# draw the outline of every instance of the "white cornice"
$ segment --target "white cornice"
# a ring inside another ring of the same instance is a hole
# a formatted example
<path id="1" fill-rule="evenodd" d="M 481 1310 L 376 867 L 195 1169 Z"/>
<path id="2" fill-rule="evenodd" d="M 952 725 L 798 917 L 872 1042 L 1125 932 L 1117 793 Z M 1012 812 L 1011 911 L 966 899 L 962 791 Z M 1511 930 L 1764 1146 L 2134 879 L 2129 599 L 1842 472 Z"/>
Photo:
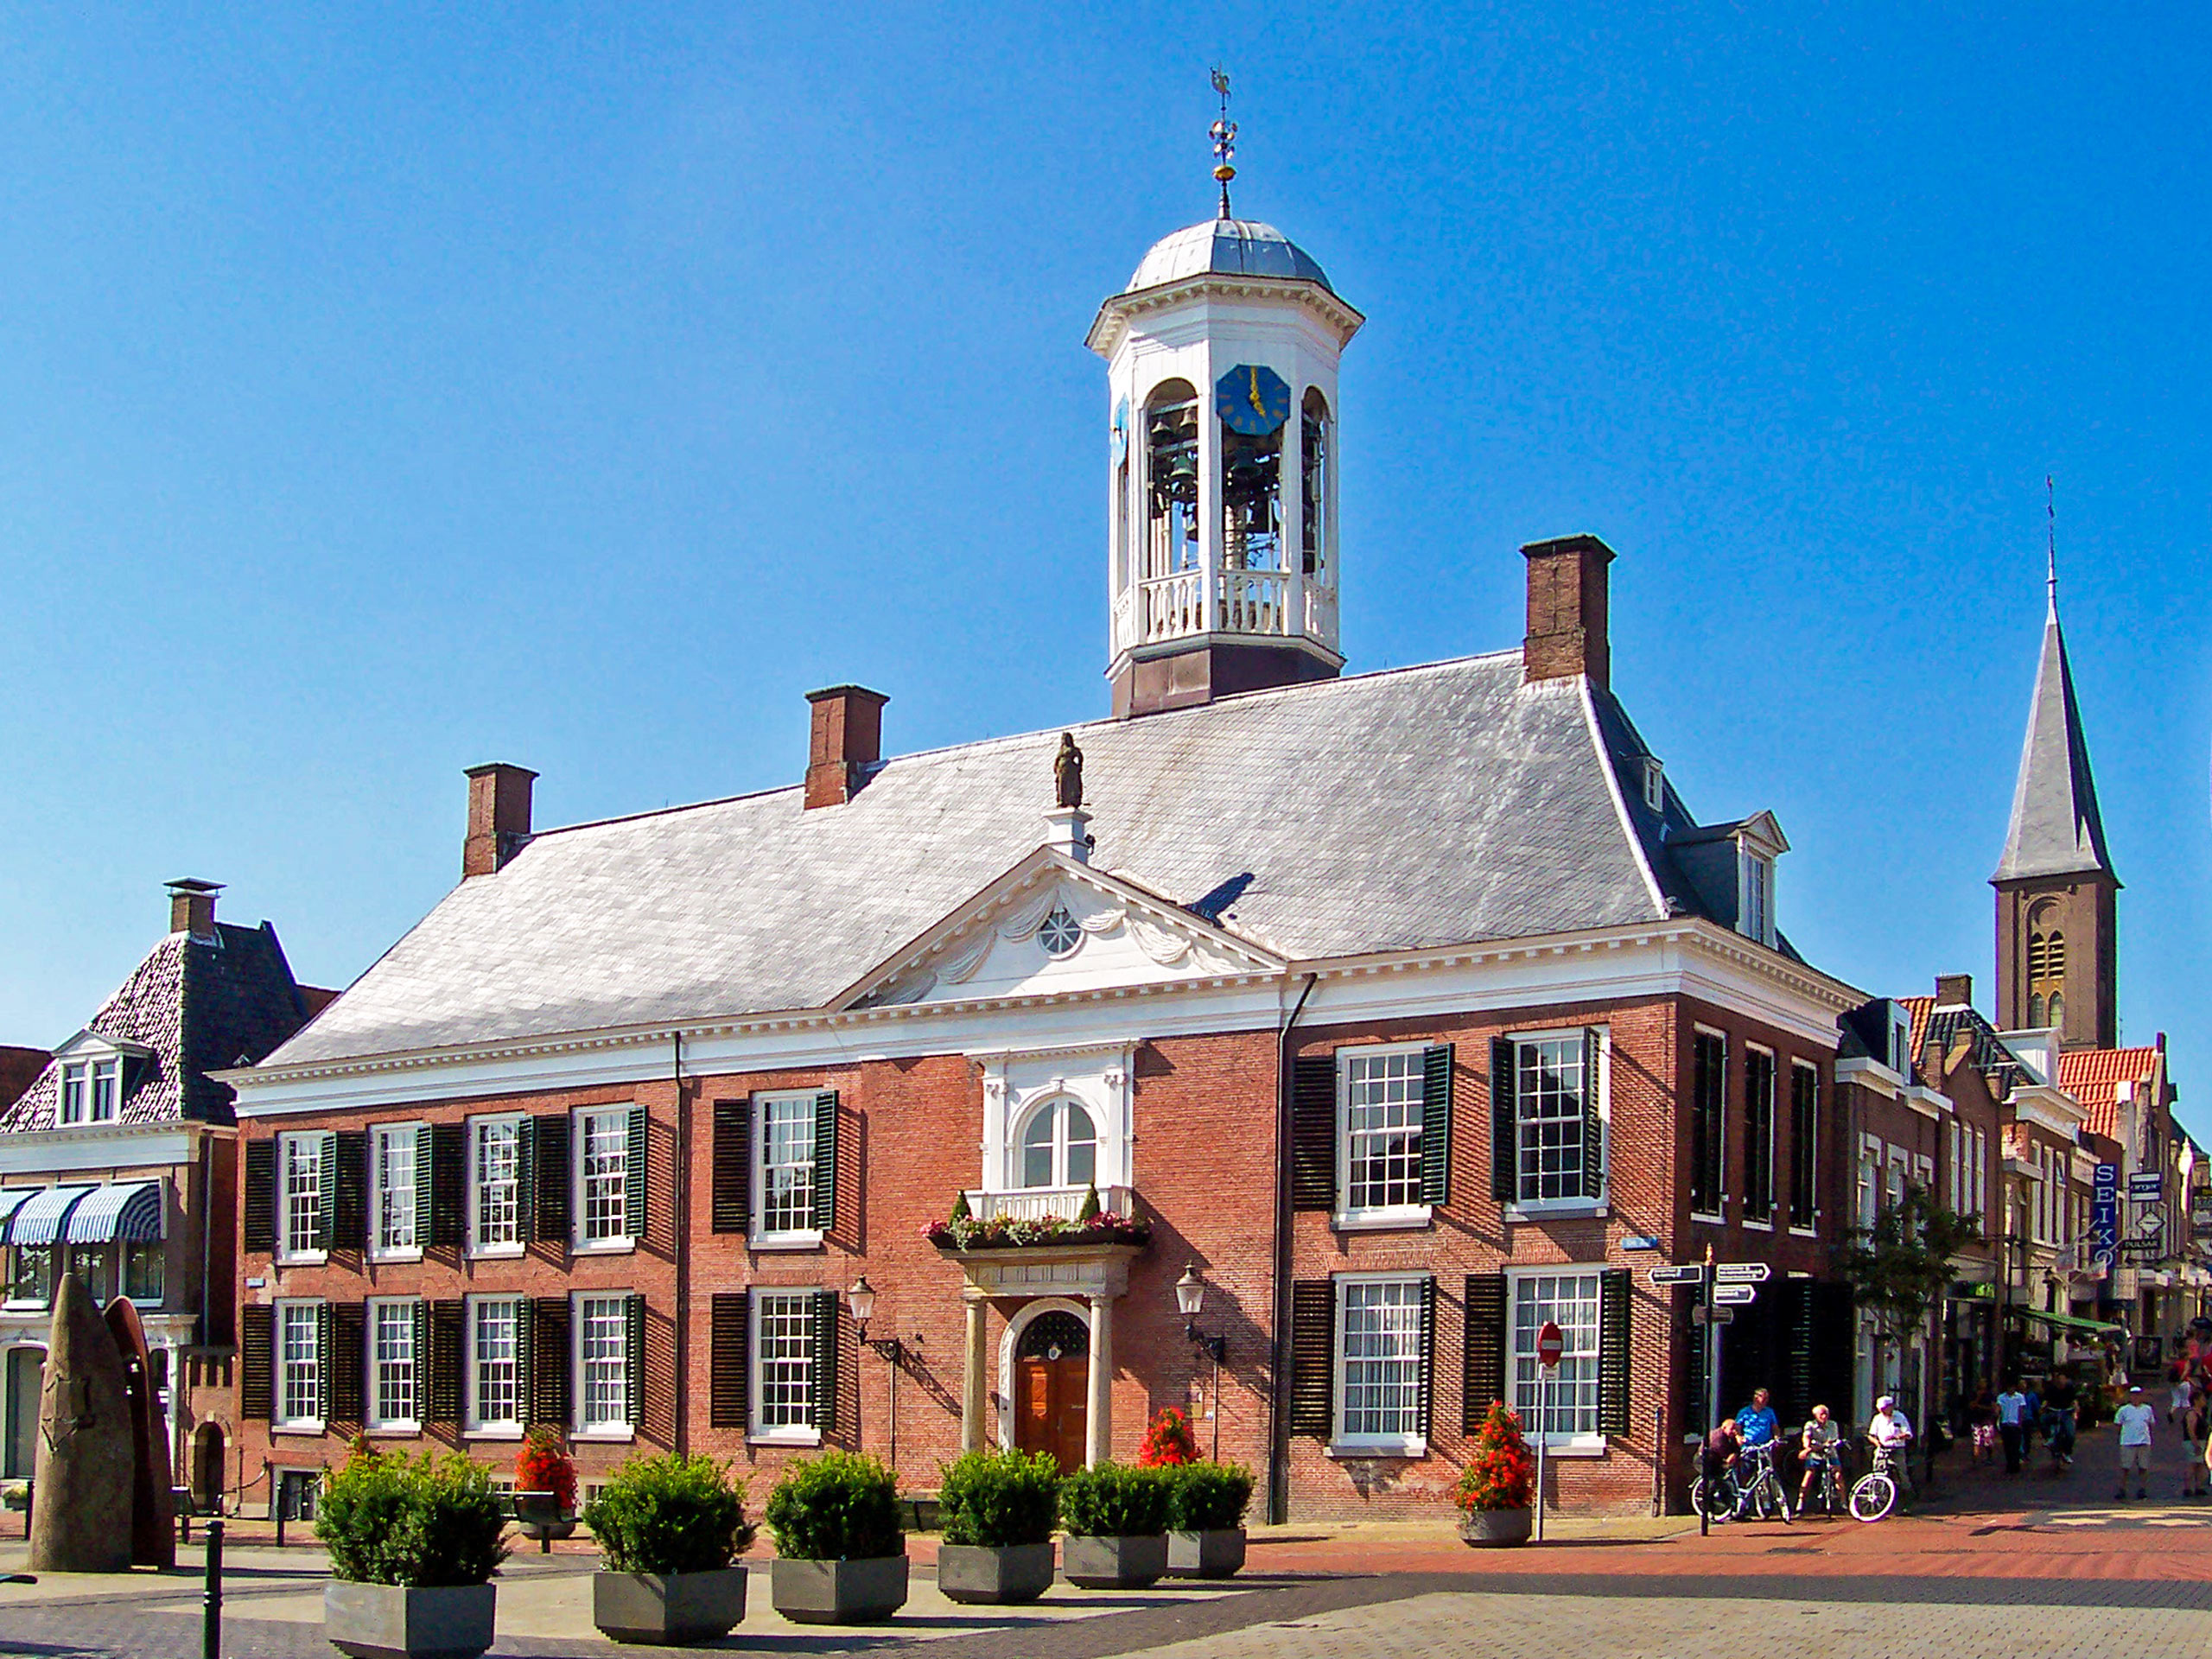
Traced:
<path id="1" fill-rule="evenodd" d="M 1336 336 L 1338 348 L 1348 343 L 1365 321 L 1363 315 L 1319 283 L 1303 278 L 1200 272 L 1176 281 L 1133 293 L 1116 294 L 1103 302 L 1085 340 L 1088 347 L 1102 357 L 1112 356 L 1136 316 L 1178 307 L 1197 298 L 1292 300 L 1312 310 Z"/>
<path id="2" fill-rule="evenodd" d="M 1870 1057 L 1853 1057 L 1838 1059 L 1834 1067 L 1837 1082 L 1855 1084 L 1888 1098 L 1897 1099 L 1905 1088 L 1903 1080 L 1885 1065 Z"/>
<path id="3" fill-rule="evenodd" d="M 84 1125 L 56 1129 L 16 1132 L 0 1135 L 0 1174 L 22 1174 L 121 1166 L 183 1163 L 191 1160 L 200 1136 L 232 1137 L 236 1129 L 192 1120 L 172 1120 L 152 1123 Z"/>

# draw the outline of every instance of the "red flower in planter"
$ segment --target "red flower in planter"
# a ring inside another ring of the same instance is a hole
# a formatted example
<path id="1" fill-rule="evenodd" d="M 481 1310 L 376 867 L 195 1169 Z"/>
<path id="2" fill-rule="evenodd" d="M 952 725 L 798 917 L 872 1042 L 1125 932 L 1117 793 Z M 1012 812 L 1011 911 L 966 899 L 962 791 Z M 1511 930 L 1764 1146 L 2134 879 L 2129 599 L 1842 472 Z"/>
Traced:
<path id="1" fill-rule="evenodd" d="M 1198 1462 L 1200 1455 L 1192 1427 L 1187 1414 L 1177 1408 L 1166 1407 L 1154 1415 L 1136 1460 L 1141 1467 L 1178 1466 Z"/>
<path id="2" fill-rule="evenodd" d="M 1455 1501 L 1463 1510 L 1476 1511 L 1526 1509 L 1531 1504 L 1534 1482 L 1534 1461 L 1516 1414 L 1500 1402 L 1492 1402 L 1476 1436 L 1473 1454 L 1455 1490 Z"/>
<path id="3" fill-rule="evenodd" d="M 531 1428 L 518 1454 L 515 1470 L 517 1491 L 552 1492 L 563 1515 L 574 1511 L 577 1491 L 574 1464 L 565 1452 L 561 1431 L 548 1425 Z"/>

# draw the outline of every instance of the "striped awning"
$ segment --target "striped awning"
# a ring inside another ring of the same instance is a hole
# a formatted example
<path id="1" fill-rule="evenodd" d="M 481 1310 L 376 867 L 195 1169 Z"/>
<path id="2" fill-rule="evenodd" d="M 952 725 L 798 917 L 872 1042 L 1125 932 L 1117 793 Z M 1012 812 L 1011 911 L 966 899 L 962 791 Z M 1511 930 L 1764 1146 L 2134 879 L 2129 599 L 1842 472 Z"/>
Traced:
<path id="1" fill-rule="evenodd" d="M 157 1241 L 163 1236 L 163 1210 L 160 1184 L 154 1181 L 110 1184 L 96 1188 L 77 1205 L 68 1218 L 66 1239 L 74 1245 L 119 1241 Z"/>
<path id="2" fill-rule="evenodd" d="M 41 1246 L 53 1244 L 60 1238 L 65 1224 L 77 1203 L 93 1189 L 87 1186 L 55 1186 L 38 1190 L 9 1220 L 6 1243 L 18 1246 Z"/>
<path id="3" fill-rule="evenodd" d="M 12 1189 L 0 1189 L 0 1242 L 5 1242 L 9 1224 L 17 1210 L 40 1190 L 35 1188 L 16 1188 Z"/>

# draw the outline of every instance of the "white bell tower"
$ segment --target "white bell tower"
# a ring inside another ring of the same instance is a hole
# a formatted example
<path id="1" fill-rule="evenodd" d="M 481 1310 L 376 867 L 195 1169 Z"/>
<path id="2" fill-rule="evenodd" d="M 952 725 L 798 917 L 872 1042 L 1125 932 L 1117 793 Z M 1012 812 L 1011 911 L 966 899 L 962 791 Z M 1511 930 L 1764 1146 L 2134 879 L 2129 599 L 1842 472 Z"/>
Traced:
<path id="1" fill-rule="evenodd" d="M 1364 319 L 1335 294 L 1319 264 L 1269 225 L 1232 218 L 1228 202 L 1235 129 L 1226 119 L 1226 82 L 1217 77 L 1225 108 L 1213 131 L 1222 195 L 1218 217 L 1173 233 L 1151 248 L 1124 290 L 1103 303 L 1086 341 L 1109 365 L 1109 570 L 1113 709 L 1117 718 L 1199 704 L 1226 695 L 1336 677 L 1344 661 L 1338 646 L 1338 370 L 1340 353 Z"/>

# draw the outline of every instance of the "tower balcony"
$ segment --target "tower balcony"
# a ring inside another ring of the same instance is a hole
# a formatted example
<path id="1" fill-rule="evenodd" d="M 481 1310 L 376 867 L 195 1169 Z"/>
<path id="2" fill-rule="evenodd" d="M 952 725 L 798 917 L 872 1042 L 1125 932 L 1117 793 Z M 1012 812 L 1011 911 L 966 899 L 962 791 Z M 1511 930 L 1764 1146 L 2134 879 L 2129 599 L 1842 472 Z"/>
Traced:
<path id="1" fill-rule="evenodd" d="M 1332 646 L 1336 634 L 1337 603 L 1333 591 L 1308 580 L 1294 583 L 1289 574 L 1274 569 L 1222 570 L 1209 585 L 1205 571 L 1192 569 L 1138 582 L 1133 607 L 1125 601 L 1116 607 L 1116 646 L 1124 649 L 1215 633 L 1293 639 L 1302 636 Z"/>
<path id="2" fill-rule="evenodd" d="M 1007 1192 L 969 1191 L 965 1194 L 971 1215 L 978 1220 L 1053 1220 L 1074 1222 L 1077 1217 L 1089 1186 L 1028 1188 Z M 1130 1216 L 1135 1213 L 1135 1194 L 1130 1187 L 1114 1185 L 1096 1188 L 1100 1210 L 1108 1214 Z"/>

